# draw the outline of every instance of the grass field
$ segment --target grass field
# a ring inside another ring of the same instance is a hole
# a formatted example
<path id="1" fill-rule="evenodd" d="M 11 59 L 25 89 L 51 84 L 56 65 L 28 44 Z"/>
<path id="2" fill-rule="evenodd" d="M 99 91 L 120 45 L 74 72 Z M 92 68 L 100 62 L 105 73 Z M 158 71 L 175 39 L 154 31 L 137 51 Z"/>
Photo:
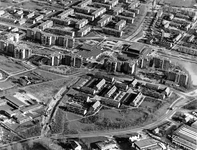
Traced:
<path id="1" fill-rule="evenodd" d="M 166 4 L 168 4 L 172 6 L 179 7 L 191 7 L 196 3 L 195 0 L 157 0 L 158 2 L 162 2 Z"/>
<path id="2" fill-rule="evenodd" d="M 0 83 L 0 89 L 3 89 L 1 90 L 6 89 L 7 89 L 12 87 L 16 85 L 13 83 L 11 82 L 13 81 L 7 80 L 7 81 L 1 82 Z"/>
<path id="3" fill-rule="evenodd" d="M 184 109 L 193 110 L 197 110 L 197 100 L 195 100 L 191 102 L 183 107 Z"/>
<path id="4" fill-rule="evenodd" d="M 19 64 L 18 64 L 15 62 L 11 60 L 10 60 L 7 58 L 3 56 L 0 56 L 0 69 L 1 69 L 7 73 L 14 73 L 26 70 L 25 67 Z"/>
<path id="5" fill-rule="evenodd" d="M 47 80 L 54 80 L 63 78 L 64 77 L 59 75 L 55 73 L 54 73 L 39 69 L 34 70 L 32 72 L 34 72 L 41 76 Z M 26 76 L 30 75 L 32 73 L 30 72 L 26 72 L 28 73 L 22 73 L 24 74 L 17 75 L 17 77 Z"/>
<path id="6" fill-rule="evenodd" d="M 126 110 L 122 111 L 114 109 L 108 109 L 104 108 L 106 109 L 102 109 L 99 113 L 94 116 L 84 118 L 80 120 L 69 122 L 68 126 L 69 130 L 77 130 L 78 133 L 82 133 L 91 131 L 95 131 L 97 132 L 105 130 L 116 130 L 131 127 L 135 127 L 139 126 L 152 122 L 152 119 L 154 119 L 152 115 L 148 115 L 147 113 L 140 110 L 135 110 L 137 109 L 131 110 Z"/>
<path id="7" fill-rule="evenodd" d="M 56 94 L 61 87 L 62 87 L 72 79 L 72 77 L 68 78 L 64 78 L 57 80 L 49 82 L 38 84 L 40 85 L 33 85 L 23 89 L 34 95 L 39 99 L 44 102 L 48 103 L 52 97 Z"/>

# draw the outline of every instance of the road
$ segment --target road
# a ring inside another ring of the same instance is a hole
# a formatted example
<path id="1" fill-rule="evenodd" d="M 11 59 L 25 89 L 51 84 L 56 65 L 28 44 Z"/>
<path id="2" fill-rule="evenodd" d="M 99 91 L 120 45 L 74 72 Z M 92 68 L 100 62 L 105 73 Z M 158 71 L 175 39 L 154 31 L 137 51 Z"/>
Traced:
<path id="1" fill-rule="evenodd" d="M 60 102 L 65 93 L 69 90 L 71 86 L 77 82 L 79 78 L 76 77 L 69 82 L 56 93 L 56 94 L 52 99 L 48 105 L 48 107 L 46 111 L 46 116 L 43 116 L 43 120 L 42 122 L 43 126 L 41 132 L 41 136 L 46 136 L 48 132 L 49 127 L 49 123 L 50 124 L 53 117 L 56 111 L 56 109 L 58 106 L 58 105 Z"/>
<path id="2" fill-rule="evenodd" d="M 7 130 L 18 136 L 19 138 L 24 139 L 24 137 L 19 134 L 12 129 L 6 125 L 4 123 L 0 122 L 0 126 L 1 126 Z"/>
<path id="3" fill-rule="evenodd" d="M 9 78 L 15 76 L 25 73 L 35 70 L 37 68 L 33 68 L 28 70 L 23 71 L 13 74 L 9 75 L 6 79 L 2 80 L 0 80 L 0 83 L 3 82 L 7 81 Z"/>
<path id="4" fill-rule="evenodd" d="M 127 134 L 136 132 L 140 132 L 144 129 L 147 129 L 155 127 L 163 123 L 163 121 L 170 119 L 173 115 L 175 113 L 179 110 L 183 103 L 184 104 L 187 100 L 183 97 L 185 96 L 182 96 L 178 98 L 170 107 L 174 107 L 174 109 L 173 110 L 169 110 L 165 111 L 168 113 L 164 113 L 164 115 L 157 120 L 157 121 L 150 124 L 146 125 L 142 127 L 129 129 L 125 129 L 113 131 L 106 131 L 92 132 L 84 134 L 68 135 L 65 137 L 72 138 L 81 138 L 94 137 L 95 135 L 98 136 L 109 136 L 116 135 Z"/>

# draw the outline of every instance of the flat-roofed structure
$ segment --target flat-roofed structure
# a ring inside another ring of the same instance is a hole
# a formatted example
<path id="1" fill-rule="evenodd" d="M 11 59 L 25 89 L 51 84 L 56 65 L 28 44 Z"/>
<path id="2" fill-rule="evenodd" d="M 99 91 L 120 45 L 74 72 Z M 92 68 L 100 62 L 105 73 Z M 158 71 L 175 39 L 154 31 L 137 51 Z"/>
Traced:
<path id="1" fill-rule="evenodd" d="M 74 9 L 70 8 L 71 9 L 68 9 L 64 11 L 57 16 L 62 19 L 63 19 L 67 17 L 69 16 L 67 15 L 72 15 L 74 13 Z"/>
<path id="2" fill-rule="evenodd" d="M 111 10 L 113 10 L 113 14 L 116 15 L 118 15 L 124 11 L 124 8 L 122 7 L 115 7 Z"/>
<path id="3" fill-rule="evenodd" d="M 125 27 L 126 23 L 126 20 L 120 20 L 120 21 L 116 23 L 115 28 L 115 29 L 120 30 Z"/>
<path id="4" fill-rule="evenodd" d="M 120 31 L 112 28 L 106 27 L 102 27 L 102 31 L 106 34 L 116 36 L 117 37 L 121 37 L 123 35 L 123 31 Z"/>
<path id="5" fill-rule="evenodd" d="M 134 106 L 135 107 L 139 107 L 139 106 L 143 101 L 144 98 L 143 97 L 142 93 L 129 92 L 127 93 L 122 97 L 121 102 L 122 103 L 126 105 Z"/>
<path id="6" fill-rule="evenodd" d="M 49 20 L 46 21 L 40 24 L 39 28 L 43 30 L 46 30 L 44 29 L 49 28 L 53 26 L 53 21 Z"/>
<path id="7" fill-rule="evenodd" d="M 18 108 L 20 108 L 26 105 L 26 104 L 16 98 L 12 96 L 6 96 L 5 98 L 8 102 L 9 103 L 14 106 Z"/>
<path id="8" fill-rule="evenodd" d="M 115 19 L 119 21 L 121 20 L 125 20 L 129 23 L 133 23 L 132 24 L 134 23 L 134 18 L 133 17 L 129 17 L 121 15 L 117 15 L 116 17 L 115 15 Z"/>
<path id="9" fill-rule="evenodd" d="M 172 142 L 184 148 L 184 149 L 191 150 L 197 150 L 197 129 L 192 127 L 183 125 L 174 132 L 172 138 Z"/>
<path id="10" fill-rule="evenodd" d="M 80 13 L 75 13 L 75 16 L 82 19 L 84 18 L 89 20 L 90 21 L 94 21 L 94 16 L 86 14 Z"/>
<path id="11" fill-rule="evenodd" d="M 153 139 L 149 138 L 147 139 L 141 140 L 134 143 L 134 147 L 138 150 L 163 150 L 164 146 L 159 142 Z"/>
<path id="12" fill-rule="evenodd" d="M 88 22 L 88 20 L 86 19 L 82 19 L 78 21 L 75 25 L 76 28 L 80 29 L 85 26 Z"/>
<path id="13" fill-rule="evenodd" d="M 99 17 L 100 16 L 106 12 L 106 8 L 102 7 L 98 9 L 92 13 L 95 18 Z"/>
<path id="14" fill-rule="evenodd" d="M 108 4 L 95 2 L 94 3 L 93 5 L 97 7 L 103 7 L 109 10 L 110 9 L 112 9 L 112 5 L 110 4 Z"/>
<path id="15" fill-rule="evenodd" d="M 86 7 L 87 5 L 92 3 L 92 0 L 84 0 L 86 1 L 82 1 L 82 2 L 77 5 L 81 7 Z"/>
<path id="16" fill-rule="evenodd" d="M 91 9 L 88 7 L 82 7 L 76 6 L 72 6 L 73 9 L 75 9 L 75 12 L 82 13 L 86 13 L 86 14 L 90 13 Z"/>
<path id="17" fill-rule="evenodd" d="M 32 112 L 36 110 L 41 108 L 43 106 L 40 104 L 35 104 L 30 106 L 23 108 L 25 109 L 21 109 L 22 112 L 26 114 L 27 113 Z"/>
<path id="18" fill-rule="evenodd" d="M 126 45 L 128 46 L 124 47 L 123 52 L 124 53 L 128 55 L 135 55 L 140 56 L 138 55 L 142 54 L 143 50 L 145 49 L 145 45 L 140 43 L 134 43 L 130 45 Z"/>
<path id="19" fill-rule="evenodd" d="M 105 85 L 106 81 L 107 80 L 103 79 L 96 85 L 96 89 L 99 90 Z"/>
<path id="20" fill-rule="evenodd" d="M 112 20 L 112 16 L 110 15 L 105 15 L 102 19 L 98 21 L 98 25 L 101 27 L 103 27 L 104 26 Z"/>
<path id="21" fill-rule="evenodd" d="M 77 34 L 78 34 L 78 36 L 82 37 L 90 32 L 92 28 L 90 25 L 86 25 L 88 26 L 85 26 L 79 30 Z"/>
<path id="22" fill-rule="evenodd" d="M 109 98 L 112 96 L 117 89 L 116 85 L 115 87 L 114 85 L 107 93 L 105 96 Z"/>

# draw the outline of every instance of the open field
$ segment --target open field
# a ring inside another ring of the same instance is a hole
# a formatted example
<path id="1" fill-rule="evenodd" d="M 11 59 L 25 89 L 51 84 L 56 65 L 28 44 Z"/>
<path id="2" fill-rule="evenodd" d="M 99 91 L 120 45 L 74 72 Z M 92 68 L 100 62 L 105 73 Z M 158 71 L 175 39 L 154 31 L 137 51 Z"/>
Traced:
<path id="1" fill-rule="evenodd" d="M 8 80 L 7 81 L 1 82 L 0 83 L 0 89 L 4 90 L 2 89 L 8 89 L 12 87 L 17 86 L 13 83 L 11 82 L 13 81 Z"/>
<path id="2" fill-rule="evenodd" d="M 44 102 L 48 103 L 58 91 L 58 90 L 66 84 L 71 80 L 72 80 L 72 77 L 67 77 L 69 78 L 64 78 L 55 80 L 53 81 L 42 83 L 37 85 L 33 85 L 26 88 L 22 88 L 25 90 L 34 95 L 39 99 Z"/>
<path id="3" fill-rule="evenodd" d="M 196 0 L 157 0 L 157 2 L 162 2 L 166 4 L 168 4 L 172 6 L 179 7 L 193 7 L 196 2 L 194 1 Z"/>
<path id="4" fill-rule="evenodd" d="M 140 110 L 135 109 L 131 110 L 122 110 L 122 111 L 114 109 L 108 109 L 104 108 L 106 109 L 102 109 L 99 113 L 94 116 L 87 117 L 80 120 L 69 122 L 68 127 L 69 130 L 74 130 L 78 133 L 82 133 L 92 131 L 97 131 L 121 129 L 131 127 L 135 127 L 146 124 L 152 122 L 152 120 L 154 120 L 153 116 L 147 113 Z M 77 132 L 76 130 L 77 128 Z"/>
<path id="5" fill-rule="evenodd" d="M 64 77 L 62 76 L 61 76 L 55 73 L 46 71 L 45 70 L 37 69 L 35 70 L 34 70 L 30 72 L 24 73 L 19 75 L 17 75 L 17 77 L 26 76 L 30 75 L 31 73 L 31 72 L 36 73 L 44 78 L 44 79 L 49 80 L 54 80 L 59 79 Z"/>
<path id="6" fill-rule="evenodd" d="M 195 100 L 191 102 L 183 107 L 184 109 L 193 110 L 197 110 L 197 100 Z"/>
<path id="7" fill-rule="evenodd" d="M 26 70 L 27 69 L 23 66 L 7 58 L 3 56 L 0 56 L 0 69 L 1 69 L 7 73 L 15 73 Z"/>

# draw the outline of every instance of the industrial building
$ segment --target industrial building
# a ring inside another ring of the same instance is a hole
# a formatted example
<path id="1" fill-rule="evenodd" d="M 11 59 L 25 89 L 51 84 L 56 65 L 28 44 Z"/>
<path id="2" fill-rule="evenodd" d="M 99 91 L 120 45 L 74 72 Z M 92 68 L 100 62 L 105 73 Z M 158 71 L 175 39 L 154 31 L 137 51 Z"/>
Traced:
<path id="1" fill-rule="evenodd" d="M 183 125 L 184 126 L 182 126 L 175 131 L 172 136 L 172 141 L 173 143 L 178 145 L 185 149 L 190 150 L 196 150 L 197 148 L 197 130 L 195 128 Z"/>

